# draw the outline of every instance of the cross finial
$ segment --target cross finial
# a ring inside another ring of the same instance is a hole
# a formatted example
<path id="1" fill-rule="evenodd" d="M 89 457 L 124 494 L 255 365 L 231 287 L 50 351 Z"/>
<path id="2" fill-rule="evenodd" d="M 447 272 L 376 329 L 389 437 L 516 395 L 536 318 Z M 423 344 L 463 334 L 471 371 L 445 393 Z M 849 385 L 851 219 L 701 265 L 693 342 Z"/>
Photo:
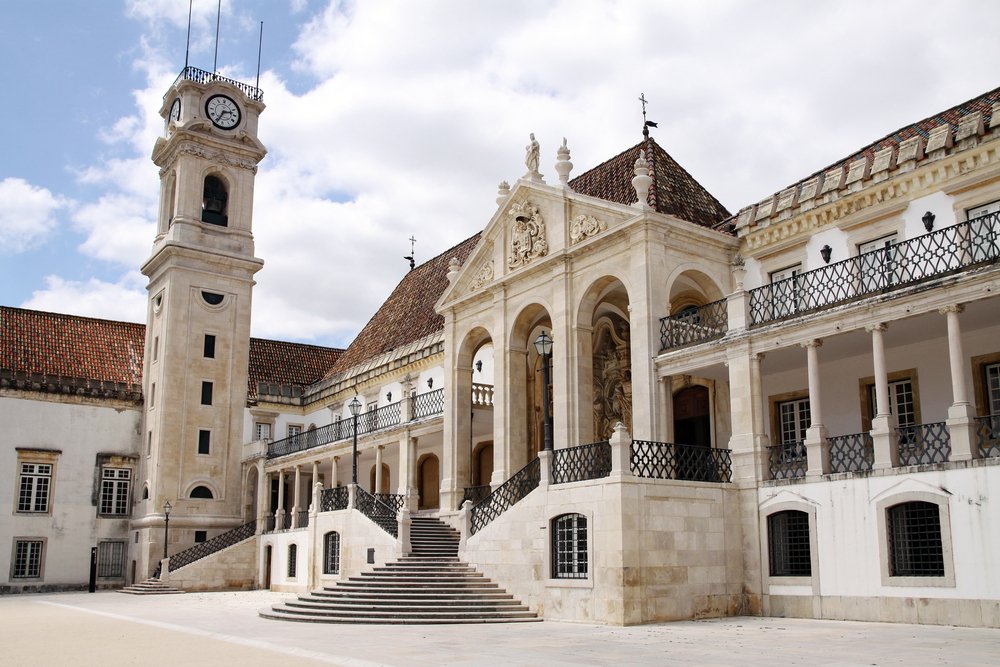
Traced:
<path id="1" fill-rule="evenodd" d="M 409 261 L 409 267 L 411 271 L 415 268 L 415 259 L 414 246 L 416 239 L 411 235 L 408 240 L 410 241 L 411 245 L 411 252 L 409 256 L 406 256 L 403 258 Z"/>
<path id="2" fill-rule="evenodd" d="M 648 102 L 645 98 L 642 92 L 638 98 L 642 105 L 643 125 L 643 136 L 648 139 L 649 135 L 649 127 L 657 127 L 657 123 L 652 121 L 648 121 L 646 115 L 646 106 Z"/>

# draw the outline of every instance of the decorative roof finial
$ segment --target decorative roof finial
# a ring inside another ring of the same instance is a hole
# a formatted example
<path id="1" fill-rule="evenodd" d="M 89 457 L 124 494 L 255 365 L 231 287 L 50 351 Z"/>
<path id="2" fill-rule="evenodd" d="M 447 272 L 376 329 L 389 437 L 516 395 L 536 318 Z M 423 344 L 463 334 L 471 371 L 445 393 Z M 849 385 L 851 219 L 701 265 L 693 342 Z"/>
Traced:
<path id="1" fill-rule="evenodd" d="M 510 185 L 504 180 L 499 183 L 497 195 L 496 202 L 498 206 L 502 206 L 506 202 L 510 195 Z"/>
<path id="2" fill-rule="evenodd" d="M 570 160 L 570 151 L 568 148 L 566 139 L 564 136 L 562 145 L 557 150 L 557 161 L 555 165 L 555 169 L 563 186 L 568 187 L 569 174 L 573 168 L 573 164 Z"/>
<path id="3" fill-rule="evenodd" d="M 643 135 L 645 139 L 649 139 L 649 127 L 658 127 L 657 123 L 646 119 L 646 107 L 647 101 L 642 92 L 639 98 L 638 98 L 642 105 L 643 123 Z"/>
<path id="4" fill-rule="evenodd" d="M 457 257 L 453 257 L 449 260 L 448 267 L 448 271 L 446 275 L 449 284 L 453 284 L 456 278 L 457 278 L 462 267 L 461 263 Z"/>
<path id="5" fill-rule="evenodd" d="M 639 156 L 634 165 L 634 171 L 635 175 L 631 181 L 632 185 L 635 190 L 637 198 L 637 202 L 632 205 L 645 211 L 653 209 L 648 202 L 648 193 L 653 179 L 649 175 L 648 163 L 645 158 L 645 152 L 640 150 Z"/>
<path id="6" fill-rule="evenodd" d="M 411 243 L 411 254 L 403 258 L 409 261 L 409 269 L 412 271 L 415 267 L 415 259 L 414 246 L 416 239 L 412 236 L 408 239 Z"/>

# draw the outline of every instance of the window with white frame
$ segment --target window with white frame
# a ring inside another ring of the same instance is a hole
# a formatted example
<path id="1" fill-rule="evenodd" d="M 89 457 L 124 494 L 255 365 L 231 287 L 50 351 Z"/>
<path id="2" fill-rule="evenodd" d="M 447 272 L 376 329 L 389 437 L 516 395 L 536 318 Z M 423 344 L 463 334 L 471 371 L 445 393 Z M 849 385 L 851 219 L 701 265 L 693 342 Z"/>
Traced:
<path id="1" fill-rule="evenodd" d="M 271 436 L 271 424 L 263 422 L 255 422 L 255 440 L 269 439 Z"/>
<path id="2" fill-rule="evenodd" d="M 287 424 L 287 437 L 292 437 L 298 435 L 302 432 L 302 425 L 298 424 Z"/>
<path id="3" fill-rule="evenodd" d="M 551 577 L 557 579 L 585 579 L 588 575 L 588 548 L 587 521 L 586 517 L 580 514 L 564 514 L 553 519 L 551 525 L 552 552 L 551 559 Z"/>
<path id="4" fill-rule="evenodd" d="M 124 574 L 124 567 L 126 546 L 124 541 L 106 541 L 98 543 L 97 566 L 98 569 L 97 576 L 103 578 L 121 578 Z"/>
<path id="5" fill-rule="evenodd" d="M 25 578 L 37 579 L 42 577 L 42 559 L 44 547 L 44 540 L 38 539 L 15 539 L 11 570 L 11 577 L 16 579 Z"/>
<path id="6" fill-rule="evenodd" d="M 770 281 L 772 285 L 772 306 L 774 310 L 773 316 L 775 319 L 795 314 L 800 308 L 799 280 L 797 278 L 802 272 L 802 264 L 796 264 L 770 273 Z"/>
<path id="7" fill-rule="evenodd" d="M 335 531 L 331 531 L 324 536 L 324 559 L 323 574 L 339 574 L 340 570 L 340 537 L 339 533 Z"/>
<path id="8" fill-rule="evenodd" d="M 995 363 L 984 366 L 985 391 L 986 395 L 986 405 L 987 409 L 991 415 L 1000 415 L 1000 363 Z"/>
<path id="9" fill-rule="evenodd" d="M 131 478 L 131 470 L 127 468 L 102 468 L 102 475 L 99 508 L 100 515 L 117 516 L 129 515 L 129 505 Z"/>
<path id="10" fill-rule="evenodd" d="M 1000 257 L 1000 200 L 978 206 L 967 210 L 967 218 L 969 222 L 969 235 L 972 245 L 973 263 L 989 259 Z"/>
<path id="11" fill-rule="evenodd" d="M 898 426 L 904 428 L 916 425 L 916 413 L 913 381 L 908 378 L 888 383 L 889 405 L 890 413 L 896 415 Z M 877 415 L 876 385 L 869 385 L 869 398 L 872 416 Z"/>
<path id="12" fill-rule="evenodd" d="M 897 259 L 894 247 L 897 242 L 896 233 L 858 244 L 859 259 L 858 257 L 862 292 L 866 293 L 888 287 L 897 282 Z"/>
<path id="13" fill-rule="evenodd" d="M 53 465 L 49 463 L 20 462 L 19 488 L 17 509 L 18 513 L 45 513 L 49 511 L 53 469 Z"/>
<path id="14" fill-rule="evenodd" d="M 805 440 L 807 430 L 811 424 L 811 417 L 809 399 L 809 397 L 780 402 L 776 406 L 778 414 L 779 431 L 778 435 L 780 444 L 786 444 L 799 443 Z"/>

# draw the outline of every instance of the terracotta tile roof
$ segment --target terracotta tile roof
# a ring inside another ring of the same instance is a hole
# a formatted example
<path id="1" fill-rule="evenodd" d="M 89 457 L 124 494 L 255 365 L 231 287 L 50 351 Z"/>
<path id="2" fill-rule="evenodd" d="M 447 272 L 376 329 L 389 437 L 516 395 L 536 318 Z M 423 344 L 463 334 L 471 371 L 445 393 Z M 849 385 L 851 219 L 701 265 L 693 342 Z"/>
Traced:
<path id="1" fill-rule="evenodd" d="M 710 227 L 731 216 L 728 210 L 702 186 L 650 137 L 592 169 L 569 181 L 569 185 L 575 192 L 627 205 L 635 204 L 636 196 L 630 180 L 634 177 L 634 164 L 642 149 L 645 153 L 653 180 L 647 202 L 658 212 L 672 215 L 698 225 Z"/>
<path id="2" fill-rule="evenodd" d="M 145 325 L 0 306 L 0 386 L 32 390 L 141 400 L 141 390 Z M 332 367 L 344 350 L 297 343 L 250 338 L 248 398 L 255 399 L 258 384 L 263 382 L 281 386 L 304 386 L 319 380 Z"/>
<path id="3" fill-rule="evenodd" d="M 12 386 L 20 389 L 141 400 L 141 387 L 144 332 L 144 325 L 7 307 L 0 307 L 0 386 Z"/>
<path id="4" fill-rule="evenodd" d="M 860 149 L 856 152 L 821 169 L 816 171 L 773 194 L 778 194 L 792 188 L 798 188 L 806 181 L 825 173 L 839 166 L 843 167 L 863 157 L 867 158 L 870 165 L 875 153 L 891 146 L 897 149 L 901 142 L 918 135 L 927 140 L 931 130 L 946 123 L 950 124 L 953 137 L 962 118 L 978 111 L 982 114 L 983 124 L 988 133 L 991 123 L 993 106 L 1000 101 L 1000 87 L 917 122 L 903 127 Z M 736 214 L 716 226 L 721 229 L 730 229 L 735 225 Z"/>
<path id="5" fill-rule="evenodd" d="M 480 239 L 481 232 L 408 272 L 339 359 L 328 376 L 348 369 L 379 355 L 404 346 L 443 329 L 444 318 L 435 311 L 434 306 L 448 285 L 447 278 L 448 264 L 453 257 L 464 263 Z"/>
<path id="6" fill-rule="evenodd" d="M 256 399 L 259 383 L 265 383 L 282 387 L 302 387 L 307 386 L 323 378 L 343 353 L 343 349 L 255 338 L 250 338 L 250 357 L 248 383 L 248 400 Z"/>

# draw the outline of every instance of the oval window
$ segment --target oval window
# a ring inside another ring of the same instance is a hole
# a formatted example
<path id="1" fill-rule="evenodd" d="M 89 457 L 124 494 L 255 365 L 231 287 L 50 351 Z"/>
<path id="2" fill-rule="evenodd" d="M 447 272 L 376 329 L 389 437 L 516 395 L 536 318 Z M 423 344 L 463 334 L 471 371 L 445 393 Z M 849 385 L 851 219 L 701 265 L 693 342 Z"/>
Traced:
<path id="1" fill-rule="evenodd" d="M 202 291 L 202 296 L 205 302 L 211 305 L 216 306 L 222 303 L 224 295 L 216 293 L 206 291 Z"/>

